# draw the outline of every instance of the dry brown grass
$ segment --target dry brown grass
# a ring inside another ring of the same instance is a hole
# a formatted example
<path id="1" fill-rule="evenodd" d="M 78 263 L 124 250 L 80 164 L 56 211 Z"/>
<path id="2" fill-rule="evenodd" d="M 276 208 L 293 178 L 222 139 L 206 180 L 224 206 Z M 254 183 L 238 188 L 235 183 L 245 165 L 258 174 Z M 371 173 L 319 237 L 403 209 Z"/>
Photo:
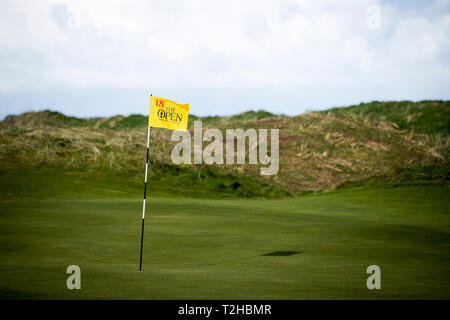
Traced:
<path id="1" fill-rule="evenodd" d="M 259 167 L 254 165 L 225 165 L 218 168 L 223 171 L 252 176 L 266 182 L 279 185 L 293 191 L 330 189 L 349 181 L 355 181 L 372 176 L 391 173 L 394 168 L 403 167 L 410 168 L 429 165 L 448 167 L 449 138 L 445 136 L 430 136 L 396 128 L 392 123 L 380 121 L 372 121 L 368 118 L 352 114 L 338 116 L 330 113 L 310 113 L 299 116 L 238 122 L 222 124 L 219 129 L 234 128 L 280 128 L 280 171 L 276 177 L 260 177 Z M 94 126 L 65 128 L 52 125 L 52 120 L 34 119 L 27 113 L 23 118 L 5 121 L 0 127 L 0 162 L 3 166 L 34 165 L 59 166 L 83 169 L 89 168 L 93 169 L 104 168 L 141 173 L 145 158 L 146 128 L 136 128 L 128 130 L 112 130 L 99 127 L 103 120 L 99 120 Z M 171 163 L 170 154 L 174 143 L 169 140 L 171 132 L 160 129 L 152 130 L 150 158 L 152 162 L 163 164 Z"/>

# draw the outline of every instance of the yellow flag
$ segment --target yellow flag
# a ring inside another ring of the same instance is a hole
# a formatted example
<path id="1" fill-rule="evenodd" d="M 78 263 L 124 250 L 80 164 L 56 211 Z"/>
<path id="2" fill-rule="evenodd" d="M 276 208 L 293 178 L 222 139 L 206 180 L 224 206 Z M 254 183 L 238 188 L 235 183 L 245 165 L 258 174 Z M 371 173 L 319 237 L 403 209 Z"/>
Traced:
<path id="1" fill-rule="evenodd" d="M 150 127 L 155 127 L 164 128 L 172 130 L 181 130 L 186 131 L 187 129 L 188 118 L 189 108 L 189 104 L 179 104 L 170 100 L 158 97 L 152 96 L 150 98 L 149 120 L 148 125 Z"/>

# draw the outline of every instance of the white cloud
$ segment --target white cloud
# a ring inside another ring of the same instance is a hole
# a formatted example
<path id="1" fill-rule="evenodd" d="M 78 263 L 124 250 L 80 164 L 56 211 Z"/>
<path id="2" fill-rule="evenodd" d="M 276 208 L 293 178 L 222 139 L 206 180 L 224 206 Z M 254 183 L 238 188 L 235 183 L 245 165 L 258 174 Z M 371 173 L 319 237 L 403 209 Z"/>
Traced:
<path id="1" fill-rule="evenodd" d="M 325 91 L 341 87 L 351 90 L 374 91 L 389 98 L 395 96 L 395 85 L 407 100 L 420 90 L 426 96 L 424 89 L 450 81 L 450 9 L 449 1 L 439 0 L 419 8 L 404 8 L 378 1 L 312 1 L 199 1 L 88 1 L 84 0 L 70 1 L 63 0 L 19 1 L 2 1 L 0 8 L 0 94 L 11 94 L 33 89 L 59 90 L 86 89 L 115 89 L 160 87 L 237 88 L 271 87 L 282 88 L 313 88 Z M 366 26 L 368 5 L 381 6 L 381 30 L 369 30 Z"/>

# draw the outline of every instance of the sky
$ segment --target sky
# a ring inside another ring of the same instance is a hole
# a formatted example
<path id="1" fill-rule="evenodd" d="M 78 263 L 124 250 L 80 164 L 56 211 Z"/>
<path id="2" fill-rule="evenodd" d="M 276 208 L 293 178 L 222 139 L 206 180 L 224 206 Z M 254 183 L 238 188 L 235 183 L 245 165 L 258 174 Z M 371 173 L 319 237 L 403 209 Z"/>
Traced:
<path id="1" fill-rule="evenodd" d="M 0 120 L 10 114 L 18 114 L 26 111 L 49 109 L 80 117 L 90 117 L 134 114 L 147 114 L 150 94 L 190 105 L 190 113 L 198 115 L 229 115 L 251 110 L 263 109 L 278 114 L 296 115 L 304 112 L 373 101 L 399 100 L 450 99 L 450 0 L 421 1 L 329 0 L 280 1 L 204 0 L 126 1 L 0 0 Z"/>

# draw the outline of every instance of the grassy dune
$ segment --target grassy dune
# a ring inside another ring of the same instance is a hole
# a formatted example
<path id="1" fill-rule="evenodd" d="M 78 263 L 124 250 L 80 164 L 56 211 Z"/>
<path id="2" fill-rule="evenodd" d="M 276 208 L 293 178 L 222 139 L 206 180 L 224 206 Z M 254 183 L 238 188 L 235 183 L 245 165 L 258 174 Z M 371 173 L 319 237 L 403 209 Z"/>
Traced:
<path id="1" fill-rule="evenodd" d="M 214 127 L 224 131 L 228 128 L 276 128 L 280 129 L 280 170 L 276 176 L 261 176 L 259 165 L 173 165 L 170 158 L 171 151 L 176 142 L 170 142 L 171 132 L 163 129 L 154 129 L 151 136 L 150 171 L 150 181 L 156 181 L 164 189 L 172 189 L 181 184 L 190 185 L 188 192 L 191 196 L 250 197 L 278 198 L 313 191 L 326 190 L 376 177 L 393 181 L 403 179 L 405 170 L 412 179 L 426 175 L 425 180 L 446 182 L 450 179 L 448 173 L 450 150 L 450 140 L 448 134 L 448 115 L 450 108 L 450 102 L 425 101 L 417 103 L 373 103 L 373 110 L 367 106 L 333 109 L 327 112 L 315 112 L 293 117 L 277 116 L 263 111 L 246 113 L 230 117 L 213 117 L 201 118 L 204 128 Z M 130 177 L 135 181 L 142 179 L 142 170 L 145 159 L 146 129 L 146 117 L 138 115 L 121 116 L 99 119 L 78 119 L 47 111 L 8 117 L 0 124 L 0 163 L 4 168 L 37 167 L 49 167 L 79 172 L 98 171 Z M 192 133 L 193 120 L 200 118 L 191 115 L 189 129 Z M 431 133 L 423 133 L 426 127 Z"/>
<path id="2" fill-rule="evenodd" d="M 343 108 L 336 108 L 326 111 L 337 115 L 351 112 L 360 116 L 373 120 L 393 122 L 398 129 L 409 130 L 425 134 L 436 134 L 445 136 L 450 134 L 450 114 L 449 101 L 421 101 L 416 103 L 409 101 L 402 101 L 380 102 L 376 101 L 369 103 L 363 103 L 356 105 Z"/>

